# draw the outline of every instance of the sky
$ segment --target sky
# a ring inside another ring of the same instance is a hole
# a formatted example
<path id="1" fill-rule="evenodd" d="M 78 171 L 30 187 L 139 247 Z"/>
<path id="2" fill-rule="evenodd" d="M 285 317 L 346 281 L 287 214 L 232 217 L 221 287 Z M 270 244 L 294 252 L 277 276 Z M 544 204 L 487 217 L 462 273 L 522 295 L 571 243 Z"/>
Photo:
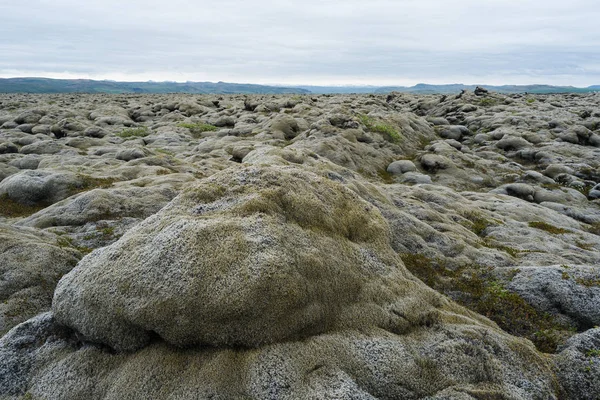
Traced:
<path id="1" fill-rule="evenodd" d="M 363 0 L 243 1 L 221 0 L 202 1 L 164 0 L 0 0 L 0 77 L 32 77 L 107 79 L 122 81 L 220 81 L 245 83 L 301 85 L 410 85 L 418 83 L 513 84 L 600 85 L 600 2 L 596 0 Z"/>

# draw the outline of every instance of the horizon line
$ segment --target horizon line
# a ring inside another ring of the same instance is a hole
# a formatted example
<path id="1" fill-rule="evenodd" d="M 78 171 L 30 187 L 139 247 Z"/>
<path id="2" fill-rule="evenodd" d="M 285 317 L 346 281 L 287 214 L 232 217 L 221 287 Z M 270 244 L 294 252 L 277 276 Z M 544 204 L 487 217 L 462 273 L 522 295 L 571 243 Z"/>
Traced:
<path id="1" fill-rule="evenodd" d="M 183 81 L 171 80 L 121 80 L 107 79 L 77 78 L 59 78 L 40 76 L 21 76 L 1 77 L 0 75 L 0 79 L 8 80 L 9 79 L 41 79 L 63 81 L 76 81 L 80 80 L 85 81 L 110 82 L 121 83 L 172 83 L 176 84 L 195 83 L 211 83 L 216 84 L 220 83 L 246 85 L 250 85 L 280 87 L 294 88 L 301 87 L 336 87 L 343 88 L 347 87 L 366 88 L 373 88 L 396 87 L 408 88 L 420 85 L 439 86 L 450 86 L 454 85 L 471 86 L 492 86 L 496 87 L 509 86 L 544 86 L 586 89 L 591 87 L 600 86 L 600 84 L 594 84 L 586 86 L 564 85 L 555 85 L 548 83 L 489 84 L 483 83 L 463 83 L 459 82 L 430 84 L 425 82 L 419 82 L 410 86 L 399 84 L 387 84 L 383 85 L 371 84 L 354 84 L 350 83 L 340 84 L 318 84 L 302 83 L 298 84 L 280 83 L 266 83 L 240 82 L 217 80 L 219 81 L 200 80 L 196 81 L 188 80 Z"/>

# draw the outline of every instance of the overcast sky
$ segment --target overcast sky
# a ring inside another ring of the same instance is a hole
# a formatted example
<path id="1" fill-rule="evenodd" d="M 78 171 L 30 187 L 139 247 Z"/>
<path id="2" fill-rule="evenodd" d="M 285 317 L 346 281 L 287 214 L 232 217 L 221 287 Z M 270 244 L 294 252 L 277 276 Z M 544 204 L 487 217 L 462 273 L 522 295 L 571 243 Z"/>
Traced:
<path id="1" fill-rule="evenodd" d="M 369 0 L 238 1 L 226 0 L 196 1 L 170 0 L 0 0 L 0 77 L 31 76 L 125 80 L 219 81 L 279 84 L 334 84 L 410 85 L 417 83 L 517 84 L 538 83 L 584 86 L 600 83 L 600 2 L 596 0 L 408 0 L 401 1 Z"/>

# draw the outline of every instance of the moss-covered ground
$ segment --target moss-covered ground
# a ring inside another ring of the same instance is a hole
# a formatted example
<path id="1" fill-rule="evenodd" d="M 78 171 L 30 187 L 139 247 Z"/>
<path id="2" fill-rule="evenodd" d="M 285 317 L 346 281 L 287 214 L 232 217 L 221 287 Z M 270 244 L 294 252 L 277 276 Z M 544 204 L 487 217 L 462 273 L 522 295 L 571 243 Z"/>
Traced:
<path id="1" fill-rule="evenodd" d="M 504 330 L 514 335 L 530 339 L 541 352 L 554 353 L 558 345 L 563 343 L 576 332 L 576 328 L 558 321 L 552 315 L 538 311 L 517 294 L 506 289 L 503 284 L 493 277 L 490 270 L 476 265 L 465 266 L 454 270 L 447 268 L 444 262 L 440 260 L 431 259 L 419 254 L 403 253 L 401 257 L 407 268 L 416 276 L 433 289 L 450 297 L 462 305 L 494 321 Z"/>

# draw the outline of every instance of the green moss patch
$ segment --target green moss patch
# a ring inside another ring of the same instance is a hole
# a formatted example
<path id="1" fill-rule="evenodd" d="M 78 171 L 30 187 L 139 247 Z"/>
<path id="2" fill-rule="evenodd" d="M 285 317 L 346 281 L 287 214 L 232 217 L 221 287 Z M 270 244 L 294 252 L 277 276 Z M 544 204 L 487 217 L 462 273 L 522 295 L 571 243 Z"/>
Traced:
<path id="1" fill-rule="evenodd" d="M 499 225 L 503 222 L 496 220 L 489 220 L 485 218 L 480 214 L 476 212 L 468 212 L 463 215 L 467 220 L 471 222 L 471 225 L 467 227 L 480 237 L 486 236 L 484 234 L 485 229 L 490 226 Z"/>
<path id="2" fill-rule="evenodd" d="M 382 169 L 377 172 L 377 173 L 380 179 L 387 184 L 390 184 L 395 183 L 394 176 L 385 169 Z"/>
<path id="3" fill-rule="evenodd" d="M 46 205 L 25 205 L 10 199 L 7 194 L 0 196 L 0 215 L 6 217 L 12 218 L 29 216 L 37 212 L 46 207 Z"/>
<path id="4" fill-rule="evenodd" d="M 194 137 L 196 137 L 200 135 L 205 132 L 209 132 L 218 130 L 218 127 L 215 126 L 210 124 L 202 123 L 180 123 L 176 126 L 180 127 L 187 128 Z"/>
<path id="5" fill-rule="evenodd" d="M 600 236 L 600 223 L 595 223 L 588 226 L 587 229 L 588 232 Z"/>
<path id="6" fill-rule="evenodd" d="M 485 239 L 479 242 L 482 246 L 502 251 L 508 254 L 512 257 L 517 257 L 521 253 L 529 253 L 535 251 L 529 250 L 523 250 L 500 244 L 494 242 L 488 238 L 483 238 Z"/>
<path id="7" fill-rule="evenodd" d="M 583 286 L 590 287 L 600 287 L 600 279 L 588 278 L 576 278 L 575 281 L 579 284 Z"/>
<path id="8" fill-rule="evenodd" d="M 359 118 L 360 122 L 366 127 L 368 131 L 378 133 L 382 135 L 386 140 L 392 143 L 399 143 L 402 138 L 398 131 L 392 126 L 387 124 L 379 123 L 372 117 L 365 115 L 360 115 Z"/>
<path id="9" fill-rule="evenodd" d="M 78 175 L 82 180 L 82 190 L 90 190 L 96 188 L 110 188 L 117 179 L 110 178 L 97 178 L 86 175 Z"/>
<path id="10" fill-rule="evenodd" d="M 69 247 L 74 249 L 78 251 L 82 254 L 84 255 L 89 253 L 94 250 L 93 249 L 88 247 L 82 246 L 76 246 L 74 243 L 73 239 L 67 236 L 59 236 L 56 241 L 56 245 L 61 248 L 67 248 Z"/>
<path id="11" fill-rule="evenodd" d="M 150 133 L 148 128 L 146 127 L 139 127 L 135 128 L 129 128 L 125 129 L 116 135 L 122 138 L 128 138 L 145 137 L 149 135 Z"/>
<path id="12" fill-rule="evenodd" d="M 585 354 L 589 357 L 600 357 L 600 349 L 591 349 Z"/>
<path id="13" fill-rule="evenodd" d="M 533 221 L 528 223 L 528 226 L 531 227 L 545 231 L 552 234 L 562 234 L 571 233 L 571 231 L 562 228 L 556 227 L 547 223 L 539 221 Z"/>
<path id="14" fill-rule="evenodd" d="M 447 295 L 460 304 L 493 320 L 504 330 L 511 334 L 530 339 L 541 352 L 554 353 L 558 345 L 563 343 L 576 332 L 575 327 L 559 322 L 550 314 L 540 312 L 533 307 L 517 294 L 508 290 L 490 274 L 491 270 L 477 266 L 465 266 L 454 270 L 447 268 L 443 261 L 429 258 L 419 254 L 406 253 L 400 255 L 407 268 L 427 285 L 441 293 Z"/>
<path id="15" fill-rule="evenodd" d="M 498 104 L 498 102 L 496 99 L 490 98 L 482 98 L 479 103 L 481 107 L 482 106 L 485 107 L 489 107 L 494 106 Z"/>

